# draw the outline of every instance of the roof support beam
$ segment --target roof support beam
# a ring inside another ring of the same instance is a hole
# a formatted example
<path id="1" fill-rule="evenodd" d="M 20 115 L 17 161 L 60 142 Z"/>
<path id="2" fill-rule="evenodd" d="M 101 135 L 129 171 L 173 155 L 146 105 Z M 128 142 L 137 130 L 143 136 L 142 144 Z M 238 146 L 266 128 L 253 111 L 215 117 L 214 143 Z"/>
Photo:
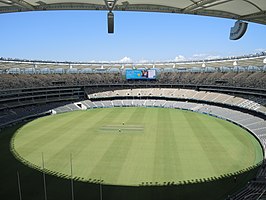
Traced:
<path id="1" fill-rule="evenodd" d="M 255 7 L 260 11 L 262 11 L 262 9 L 254 3 L 249 0 L 243 0 Z"/>
<path id="2" fill-rule="evenodd" d="M 201 1 L 200 1 L 191 5 L 187 7 L 183 10 L 185 13 L 191 11 L 200 7 L 201 6 L 203 6 L 207 4 L 215 2 L 217 0 L 203 0 Z"/>
<path id="3" fill-rule="evenodd" d="M 6 1 L 0 0 L 0 3 L 3 3 L 8 5 L 12 5 L 12 2 L 8 2 Z"/>
<path id="4" fill-rule="evenodd" d="M 19 5 L 21 7 L 25 8 L 27 10 L 35 10 L 34 6 L 23 0 L 8 0 L 14 3 L 15 4 Z"/>
<path id="5" fill-rule="evenodd" d="M 261 18 L 265 18 L 266 16 L 266 11 L 262 11 L 260 12 L 254 13 L 249 15 L 241 16 L 241 19 L 247 20 L 251 20 Z"/>

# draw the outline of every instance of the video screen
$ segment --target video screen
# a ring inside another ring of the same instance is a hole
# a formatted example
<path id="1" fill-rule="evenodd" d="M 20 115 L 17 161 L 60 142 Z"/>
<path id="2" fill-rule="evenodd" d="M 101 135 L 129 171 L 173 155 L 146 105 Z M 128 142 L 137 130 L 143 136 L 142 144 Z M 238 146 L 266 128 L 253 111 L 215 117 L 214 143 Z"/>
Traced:
<path id="1" fill-rule="evenodd" d="M 126 70 L 126 79 L 128 80 L 133 79 L 137 80 L 136 79 L 140 80 L 140 79 L 144 80 L 143 79 L 149 80 L 149 79 L 153 80 L 156 79 L 156 70 L 152 69 L 147 69 L 149 70 L 143 69 L 145 70 Z"/>

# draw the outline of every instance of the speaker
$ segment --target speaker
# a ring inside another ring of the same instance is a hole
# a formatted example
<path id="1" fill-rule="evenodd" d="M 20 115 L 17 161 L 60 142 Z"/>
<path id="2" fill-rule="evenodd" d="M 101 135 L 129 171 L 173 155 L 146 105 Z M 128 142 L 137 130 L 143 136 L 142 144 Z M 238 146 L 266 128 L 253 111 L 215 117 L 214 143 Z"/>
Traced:
<path id="1" fill-rule="evenodd" d="M 241 38 L 245 33 L 247 29 L 248 25 L 248 23 L 244 22 L 238 20 L 235 24 L 234 27 L 231 27 L 230 34 L 230 40 L 237 40 Z"/>
<path id="2" fill-rule="evenodd" d="M 111 34 L 109 33 L 114 33 L 114 14 L 110 11 L 108 14 L 108 33 Z"/>

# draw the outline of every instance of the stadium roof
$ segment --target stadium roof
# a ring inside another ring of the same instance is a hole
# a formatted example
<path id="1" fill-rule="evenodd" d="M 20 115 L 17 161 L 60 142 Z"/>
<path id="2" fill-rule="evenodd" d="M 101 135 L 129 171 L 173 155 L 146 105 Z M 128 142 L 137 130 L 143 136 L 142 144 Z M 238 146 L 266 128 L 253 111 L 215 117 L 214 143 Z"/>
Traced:
<path id="1" fill-rule="evenodd" d="M 266 66 L 266 52 L 262 52 L 260 53 L 243 56 L 223 58 L 218 59 L 204 60 L 192 60 L 173 62 L 175 61 L 163 62 L 158 62 L 136 63 L 124 63 L 106 62 L 98 63 L 90 62 L 92 63 L 86 62 L 65 62 L 29 60 L 9 59 L 0 58 L 0 70 L 7 70 L 12 68 L 25 69 L 33 68 L 44 69 L 42 68 L 56 69 L 60 68 L 65 69 L 75 68 L 80 69 L 84 69 L 88 68 L 93 69 L 107 69 L 114 68 L 118 69 L 127 68 L 155 68 L 159 69 L 172 68 L 181 69 L 185 68 L 204 67 L 247 67 L 251 66 L 260 67 Z"/>
<path id="2" fill-rule="evenodd" d="M 0 0 L 0 13 L 20 12 L 29 11 L 56 10 L 108 10 L 107 5 L 109 4 L 115 3 L 114 10 L 127 11 L 137 11 L 154 12 L 177 13 L 210 16 L 234 19 L 253 22 L 262 24 L 266 24 L 266 0 L 144 0 L 74 0 L 6 0 Z"/>

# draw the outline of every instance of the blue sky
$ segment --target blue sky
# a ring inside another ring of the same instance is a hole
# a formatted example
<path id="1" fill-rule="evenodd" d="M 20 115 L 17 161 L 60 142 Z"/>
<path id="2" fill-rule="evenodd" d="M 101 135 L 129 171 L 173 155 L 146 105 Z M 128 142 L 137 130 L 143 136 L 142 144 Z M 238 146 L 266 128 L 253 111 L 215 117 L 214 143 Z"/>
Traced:
<path id="1" fill-rule="evenodd" d="M 134 62 L 151 61 L 163 61 L 189 59 L 196 59 L 242 55 L 266 50 L 266 26 L 249 22 L 248 30 L 244 37 L 237 41 L 229 41 L 229 34 L 230 29 L 234 24 L 234 20 L 209 17 L 176 14 L 154 13 L 128 12 L 114 12 L 115 16 L 115 34 L 107 34 L 107 11 L 47 11 L 45 12 L 36 12 L 0 14 L 1 30 L 0 57 L 64 61 L 130 61 Z"/>

